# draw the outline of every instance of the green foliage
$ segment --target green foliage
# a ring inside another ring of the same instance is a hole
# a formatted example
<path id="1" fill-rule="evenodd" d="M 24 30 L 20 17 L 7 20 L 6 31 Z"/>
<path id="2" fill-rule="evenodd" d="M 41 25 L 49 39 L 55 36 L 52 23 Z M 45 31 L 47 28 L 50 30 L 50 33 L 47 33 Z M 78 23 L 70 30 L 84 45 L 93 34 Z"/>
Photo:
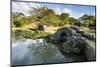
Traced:
<path id="1" fill-rule="evenodd" d="M 29 23 L 31 18 L 29 17 L 24 16 L 24 14 L 20 13 L 13 13 L 12 16 L 12 23 L 13 27 L 21 27 Z"/>
<path id="2" fill-rule="evenodd" d="M 96 20 L 95 16 L 89 15 L 82 15 L 84 16 L 80 17 L 81 22 L 82 20 L 82 25 L 86 27 L 93 26 L 95 26 L 96 22 Z"/>
<path id="3" fill-rule="evenodd" d="M 32 38 L 33 39 L 39 38 L 43 37 L 41 38 L 46 38 L 52 34 L 52 33 L 41 31 L 38 30 L 36 31 L 23 30 L 17 30 L 13 31 L 14 36 L 13 34 L 13 36 L 20 37 L 20 36 L 26 38 Z"/>
<path id="4" fill-rule="evenodd" d="M 81 22 L 79 20 L 72 17 L 71 16 L 69 21 L 71 25 L 81 26 Z"/>
<path id="5" fill-rule="evenodd" d="M 61 17 L 62 25 L 69 24 L 69 14 L 67 13 L 63 13 L 59 16 Z"/>
<path id="6" fill-rule="evenodd" d="M 37 16 L 37 18 L 39 22 L 44 24 L 47 25 L 57 26 L 61 26 L 68 23 L 68 20 L 69 14 L 65 13 L 62 13 L 61 16 L 56 14 L 53 9 L 50 9 L 46 7 L 38 7 L 36 8 L 32 8 L 30 12 L 31 14 Z"/>
<path id="7" fill-rule="evenodd" d="M 23 27 L 23 26 L 28 24 L 31 23 L 36 23 L 37 25 L 38 26 L 42 24 L 42 25 L 53 26 L 57 26 L 72 25 L 82 26 L 89 27 L 94 26 L 94 28 L 96 24 L 96 20 L 95 16 L 89 15 L 84 15 L 78 19 L 76 19 L 72 17 L 70 17 L 69 13 L 63 13 L 59 15 L 57 14 L 56 13 L 53 9 L 48 9 L 50 8 L 43 6 L 45 7 L 32 7 L 29 12 L 30 14 L 30 16 L 26 16 L 22 13 L 12 13 L 12 26 L 15 27 Z"/>
<path id="8" fill-rule="evenodd" d="M 21 18 L 25 16 L 21 13 L 12 13 L 12 22 L 14 27 L 19 27 L 23 25 L 23 22 L 20 22 L 23 20 Z"/>

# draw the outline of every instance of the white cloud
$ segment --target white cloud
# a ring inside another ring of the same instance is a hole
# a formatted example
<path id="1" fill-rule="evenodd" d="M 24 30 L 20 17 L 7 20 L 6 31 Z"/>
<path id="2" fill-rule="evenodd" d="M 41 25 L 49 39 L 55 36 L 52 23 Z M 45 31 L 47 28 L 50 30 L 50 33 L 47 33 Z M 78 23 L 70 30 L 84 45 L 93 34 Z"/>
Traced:
<path id="1" fill-rule="evenodd" d="M 72 17 L 76 18 L 77 19 L 85 14 L 83 13 L 75 13 L 73 12 L 69 15 Z"/>
<path id="2" fill-rule="evenodd" d="M 62 9 L 58 8 L 54 8 L 53 10 L 57 13 L 55 14 L 67 13 L 71 13 L 73 11 L 67 8 Z"/>
<path id="3" fill-rule="evenodd" d="M 29 15 L 28 11 L 29 11 L 31 7 L 38 7 L 36 6 L 40 7 L 40 4 L 32 3 L 20 2 L 12 2 L 12 12 L 21 12 L 25 14 L 27 17 Z"/>
<path id="4" fill-rule="evenodd" d="M 68 9 L 69 8 L 65 8 L 61 11 L 64 13 L 70 13 L 68 14 L 72 13 L 72 10 Z"/>
<path id="5" fill-rule="evenodd" d="M 40 7 L 42 5 L 35 3 L 29 3 L 27 4 L 31 7 Z"/>
<path id="6" fill-rule="evenodd" d="M 80 17 L 84 15 L 84 13 L 77 13 L 68 8 L 61 9 L 59 8 L 54 8 L 53 10 L 58 14 L 60 15 L 62 13 L 69 13 L 71 18 L 72 17 L 73 17 L 77 19 Z"/>
<path id="7" fill-rule="evenodd" d="M 93 13 L 94 17 L 96 15 L 94 11 Z"/>
<path id="8" fill-rule="evenodd" d="M 12 2 L 12 11 L 15 12 L 21 12 L 25 14 L 27 16 L 31 15 L 27 12 L 29 11 L 31 7 L 41 7 L 42 5 L 37 3 L 33 3 L 29 2 L 31 3 L 23 2 Z M 71 17 L 73 17 L 77 19 L 77 18 L 81 17 L 84 13 L 77 13 L 72 10 L 68 8 L 63 8 L 63 9 L 56 7 L 58 8 L 52 8 L 56 13 L 57 14 L 61 15 L 59 14 L 64 13 L 69 13 Z M 95 16 L 95 11 L 92 15 L 94 14 Z"/>
<path id="9" fill-rule="evenodd" d="M 57 14 L 61 14 L 63 12 L 59 9 L 61 8 L 53 8 L 53 9 L 56 13 Z"/>
<path id="10" fill-rule="evenodd" d="M 25 14 L 26 15 L 28 10 L 30 9 L 28 8 L 27 4 L 22 2 L 23 3 L 19 2 L 13 2 L 12 5 L 12 11 L 15 12 L 21 12 Z"/>

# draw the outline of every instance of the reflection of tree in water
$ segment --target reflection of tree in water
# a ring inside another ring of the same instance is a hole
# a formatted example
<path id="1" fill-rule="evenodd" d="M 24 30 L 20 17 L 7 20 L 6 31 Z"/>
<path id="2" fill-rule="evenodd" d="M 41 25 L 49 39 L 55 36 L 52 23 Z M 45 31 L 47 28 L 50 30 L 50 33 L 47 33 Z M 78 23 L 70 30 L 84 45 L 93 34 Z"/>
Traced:
<path id="1" fill-rule="evenodd" d="M 36 64 L 49 63 L 53 63 L 68 62 L 83 61 L 84 60 L 83 57 L 85 56 L 81 56 L 75 55 L 77 56 L 70 54 L 71 55 L 66 54 L 68 55 L 64 55 L 64 54 L 60 49 L 60 48 L 55 45 L 52 44 L 47 42 L 48 41 L 46 41 L 42 39 L 34 39 L 36 40 L 30 39 L 24 39 L 20 40 L 18 44 L 19 44 L 19 47 L 17 44 L 16 50 L 18 46 L 18 49 L 19 50 L 13 52 L 16 53 L 17 52 L 18 57 L 13 58 L 15 59 L 19 58 L 19 59 L 14 61 L 14 64 L 24 64 L 22 65 L 27 64 Z"/>
<path id="2" fill-rule="evenodd" d="M 33 44 L 29 46 L 30 51 L 32 51 L 33 57 L 33 62 L 35 57 L 36 58 L 35 62 L 38 61 L 38 63 L 40 59 L 40 61 L 44 61 L 47 62 L 44 60 L 48 60 L 51 59 L 56 56 L 56 55 L 58 52 L 57 48 L 53 45 L 51 44 L 49 44 L 44 41 L 45 42 L 45 46 L 44 43 L 39 43 L 39 42 L 38 40 L 36 44 Z"/>
<path id="3" fill-rule="evenodd" d="M 72 62 L 72 61 L 83 61 L 84 59 L 83 59 L 84 56 L 73 55 L 71 54 L 71 55 L 64 55 L 63 52 L 60 51 L 59 47 L 56 46 L 48 43 L 44 40 L 43 43 L 39 43 L 39 40 L 36 40 L 36 43 L 35 44 L 32 44 L 29 46 L 29 49 L 30 51 L 29 52 L 32 52 L 32 60 L 34 63 L 46 63 L 47 62 L 55 61 L 56 62 L 56 60 L 59 60 L 60 59 L 61 61 L 59 61 L 59 62 L 62 62 L 62 60 L 66 62 Z M 66 57 L 66 59 L 64 59 L 64 57 Z M 62 56 L 64 56 L 63 58 Z M 67 61 L 66 59 L 68 59 Z M 58 55 L 58 56 L 57 56 Z M 58 62 L 58 61 L 57 62 Z"/>

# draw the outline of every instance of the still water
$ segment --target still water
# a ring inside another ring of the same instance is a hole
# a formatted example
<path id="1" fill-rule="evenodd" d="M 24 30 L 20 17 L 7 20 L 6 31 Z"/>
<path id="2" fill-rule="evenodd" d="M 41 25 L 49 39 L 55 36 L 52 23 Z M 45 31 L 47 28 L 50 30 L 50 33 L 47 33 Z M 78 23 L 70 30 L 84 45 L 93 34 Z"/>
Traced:
<path id="1" fill-rule="evenodd" d="M 12 44 L 12 64 L 16 65 L 20 65 L 35 64 L 39 64 L 50 63 L 54 63 L 67 62 L 71 62 L 74 60 L 71 58 L 67 58 L 65 57 L 61 54 L 56 46 L 52 44 L 47 43 L 44 39 L 34 39 L 36 40 L 28 39 L 22 39 L 18 41 L 17 41 Z"/>
<path id="2" fill-rule="evenodd" d="M 35 64 L 42 64 L 55 63 L 70 62 L 75 62 L 77 58 L 78 59 L 81 60 L 81 58 L 73 56 L 69 57 L 65 57 L 64 54 L 63 56 L 56 46 L 50 43 L 47 43 L 45 39 L 28 39 L 22 38 L 22 39 L 15 41 L 13 41 L 12 46 L 12 64 L 15 65 L 20 65 Z M 87 42 L 91 44 L 91 41 Z M 93 46 L 95 43 L 92 42 Z M 89 50 L 89 54 L 91 51 L 92 50 Z M 90 57 L 90 54 L 89 55 Z"/>

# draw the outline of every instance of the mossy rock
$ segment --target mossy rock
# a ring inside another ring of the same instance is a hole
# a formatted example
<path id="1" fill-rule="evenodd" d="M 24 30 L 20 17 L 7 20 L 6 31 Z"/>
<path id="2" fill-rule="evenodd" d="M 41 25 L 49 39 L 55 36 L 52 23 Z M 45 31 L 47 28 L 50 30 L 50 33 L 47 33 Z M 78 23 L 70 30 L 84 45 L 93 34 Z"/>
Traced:
<path id="1" fill-rule="evenodd" d="M 66 42 L 64 42 L 62 46 L 63 50 L 66 54 L 80 54 L 84 53 L 85 48 L 86 44 L 87 43 L 82 43 L 78 46 L 73 46 L 73 44 Z"/>

